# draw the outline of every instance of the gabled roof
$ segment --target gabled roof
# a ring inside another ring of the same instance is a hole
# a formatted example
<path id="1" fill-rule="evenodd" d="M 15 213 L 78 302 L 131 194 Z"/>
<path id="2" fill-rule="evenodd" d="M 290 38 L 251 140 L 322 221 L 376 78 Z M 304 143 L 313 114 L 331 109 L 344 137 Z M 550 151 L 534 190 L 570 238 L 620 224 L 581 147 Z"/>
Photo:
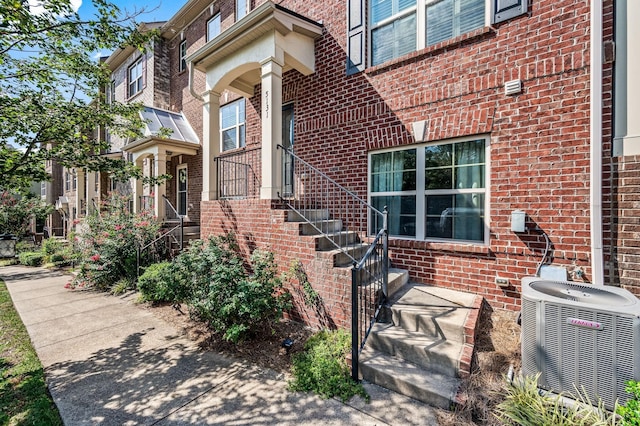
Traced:
<path id="1" fill-rule="evenodd" d="M 123 147 L 126 152 L 140 155 L 144 153 L 149 153 L 154 151 L 163 150 L 171 155 L 195 155 L 200 146 L 198 138 L 192 128 L 183 114 L 145 106 L 140 113 L 142 118 L 145 122 L 145 127 L 142 138 L 132 142 Z M 170 130 L 171 134 L 167 136 L 162 135 L 161 128 L 165 128 Z"/>

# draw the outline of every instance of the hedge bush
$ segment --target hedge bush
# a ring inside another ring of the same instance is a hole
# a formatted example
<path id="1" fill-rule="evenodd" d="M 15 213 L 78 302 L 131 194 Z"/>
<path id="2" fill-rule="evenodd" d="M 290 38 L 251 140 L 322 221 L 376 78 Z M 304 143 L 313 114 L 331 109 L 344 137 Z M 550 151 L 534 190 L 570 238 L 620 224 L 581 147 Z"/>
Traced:
<path id="1" fill-rule="evenodd" d="M 27 266 L 33 266 L 35 267 L 43 265 L 44 254 L 41 252 L 23 252 L 19 254 L 19 259 L 21 264 Z"/>

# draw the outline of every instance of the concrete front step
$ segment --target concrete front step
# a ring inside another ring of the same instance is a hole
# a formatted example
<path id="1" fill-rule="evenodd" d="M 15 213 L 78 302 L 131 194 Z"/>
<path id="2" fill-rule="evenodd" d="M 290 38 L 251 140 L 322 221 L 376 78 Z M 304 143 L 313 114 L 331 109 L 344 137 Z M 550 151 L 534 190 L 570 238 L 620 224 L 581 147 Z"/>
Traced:
<path id="1" fill-rule="evenodd" d="M 363 379 L 430 405 L 446 409 L 450 409 L 456 402 L 456 397 L 461 381 L 459 379 L 432 371 L 426 370 L 420 366 L 373 349 L 366 347 L 360 355 L 359 360 L 359 368 Z"/>
<path id="2" fill-rule="evenodd" d="M 315 221 L 311 223 L 303 222 L 299 222 L 300 235 L 307 235 L 330 234 L 337 233 L 342 231 L 342 221 L 329 219 L 330 220 L 325 220 Z"/>
<path id="3" fill-rule="evenodd" d="M 453 341 L 466 342 L 465 324 L 469 318 L 469 314 L 476 314 L 482 299 L 476 295 L 448 289 L 412 283 L 408 285 L 394 295 L 390 302 L 391 318 L 393 324 L 408 331 L 424 333 L 428 337 L 434 339 L 442 338 Z"/>
<path id="4" fill-rule="evenodd" d="M 309 221 L 313 222 L 317 221 L 328 220 L 330 217 L 329 211 L 326 209 L 303 209 L 298 212 L 291 210 L 287 210 L 287 222 L 302 222 Z"/>
<path id="5" fill-rule="evenodd" d="M 450 341 L 443 338 L 433 339 L 419 332 L 411 332 L 391 324 L 375 323 L 367 340 L 367 345 L 373 349 L 420 366 L 426 369 L 453 377 L 459 377 L 459 363 L 463 350 L 463 343 Z"/>
<path id="6" fill-rule="evenodd" d="M 365 243 L 356 243 L 353 245 L 342 246 L 342 249 L 335 249 L 327 253 L 333 256 L 333 264 L 335 267 L 348 266 L 353 264 L 354 259 L 358 260 L 362 258 L 367 251 L 369 245 Z"/>
<path id="7" fill-rule="evenodd" d="M 341 247 L 355 244 L 360 242 L 360 239 L 358 233 L 353 231 L 342 231 L 340 232 L 332 233 L 325 235 L 317 235 L 316 240 L 315 246 L 317 251 L 329 251 L 333 250 L 337 248 L 336 246 Z"/>

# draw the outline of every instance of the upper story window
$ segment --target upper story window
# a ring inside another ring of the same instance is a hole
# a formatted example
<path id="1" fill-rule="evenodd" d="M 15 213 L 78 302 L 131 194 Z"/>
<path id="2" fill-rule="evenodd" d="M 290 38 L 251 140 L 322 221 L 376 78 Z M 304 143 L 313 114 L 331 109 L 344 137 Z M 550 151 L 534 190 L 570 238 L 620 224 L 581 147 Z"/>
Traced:
<path id="1" fill-rule="evenodd" d="M 528 10 L 528 0 L 497 1 L 493 0 L 359 0 L 347 2 L 347 74 L 364 70 L 367 65 L 378 65 L 408 53 L 434 45 L 486 26 L 504 21 L 525 14 Z"/>
<path id="2" fill-rule="evenodd" d="M 137 61 L 128 68 L 128 97 L 131 97 L 142 91 L 143 87 L 143 59 L 141 56 Z"/>
<path id="3" fill-rule="evenodd" d="M 225 151 L 238 148 L 245 146 L 245 99 L 242 98 L 221 107 L 220 110 L 221 136 L 222 151 Z"/>
<path id="4" fill-rule="evenodd" d="M 240 20 L 243 17 L 248 14 L 248 0 L 236 0 L 236 21 Z"/>
<path id="5" fill-rule="evenodd" d="M 48 182 L 45 181 L 41 182 L 40 187 L 41 194 L 39 194 L 43 197 L 46 197 L 47 193 L 46 189 L 47 187 L 47 183 Z"/>
<path id="6" fill-rule="evenodd" d="M 421 240 L 488 243 L 488 226 L 486 214 L 488 210 L 486 192 L 488 177 L 487 162 L 488 138 L 462 139 L 456 142 L 422 145 L 370 155 L 370 199 L 373 206 L 380 210 L 387 206 L 389 212 L 388 223 L 390 235 Z"/>
<path id="7" fill-rule="evenodd" d="M 485 9 L 488 0 L 373 0 L 371 4 L 371 64 L 376 65 L 405 54 L 446 40 L 484 26 L 485 22 Z"/>
<path id="8" fill-rule="evenodd" d="M 186 70 L 187 64 L 186 65 L 187 48 L 187 44 L 186 40 L 184 40 L 180 43 L 179 48 L 179 64 L 178 68 L 179 72 Z"/>
<path id="9" fill-rule="evenodd" d="M 65 184 L 65 191 L 70 191 L 71 189 L 71 175 L 68 171 L 64 173 L 65 179 L 64 178 Z"/>
<path id="10" fill-rule="evenodd" d="M 210 19 L 207 23 L 207 41 L 211 40 L 221 33 L 221 19 L 220 12 Z"/>
<path id="11" fill-rule="evenodd" d="M 115 80 L 111 80 L 109 84 L 106 86 L 105 97 L 106 101 L 108 104 L 112 104 L 115 100 L 115 93 L 116 87 Z"/>

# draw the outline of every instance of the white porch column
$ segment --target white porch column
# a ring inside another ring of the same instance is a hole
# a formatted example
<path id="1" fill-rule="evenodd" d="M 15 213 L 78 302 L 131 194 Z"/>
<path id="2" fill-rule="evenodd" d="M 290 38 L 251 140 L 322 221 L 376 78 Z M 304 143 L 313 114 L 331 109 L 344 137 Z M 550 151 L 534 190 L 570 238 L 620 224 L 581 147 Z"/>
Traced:
<path id="1" fill-rule="evenodd" d="M 615 68 L 615 115 L 613 149 L 613 156 L 640 155 L 640 122 L 637 118 L 640 113 L 640 80 L 636 78 L 640 72 L 640 55 L 637 55 L 637 47 L 640 40 L 640 27 L 637 23 L 640 18 L 640 2 L 633 0 L 618 0 L 616 4 L 615 23 L 616 21 Z"/>
<path id="2" fill-rule="evenodd" d="M 282 64 L 272 57 L 261 63 L 262 101 L 261 113 L 262 121 L 262 181 L 260 199 L 278 199 L 278 194 L 282 189 L 282 153 L 278 151 L 277 145 L 282 143 Z"/>
<path id="3" fill-rule="evenodd" d="M 155 185 L 154 206 L 155 214 L 158 219 L 165 219 L 165 201 L 163 197 L 166 193 L 166 184 L 164 181 Z M 167 173 L 167 168 L 166 166 L 168 157 L 166 151 L 162 150 L 154 154 L 154 177 L 158 177 Z"/>
<path id="4" fill-rule="evenodd" d="M 135 179 L 133 187 L 133 191 L 132 198 L 133 196 L 134 213 L 138 213 L 142 211 L 141 198 L 143 194 L 143 179 Z M 134 156 L 134 163 L 140 170 L 144 170 L 143 167 L 143 158 L 140 156 Z"/>
<path id="5" fill-rule="evenodd" d="M 202 190 L 202 201 L 215 200 L 217 191 L 217 172 L 214 158 L 218 156 L 220 152 L 220 94 L 212 91 L 203 95 L 204 102 L 203 107 L 203 156 L 202 161 L 203 165 Z"/>

